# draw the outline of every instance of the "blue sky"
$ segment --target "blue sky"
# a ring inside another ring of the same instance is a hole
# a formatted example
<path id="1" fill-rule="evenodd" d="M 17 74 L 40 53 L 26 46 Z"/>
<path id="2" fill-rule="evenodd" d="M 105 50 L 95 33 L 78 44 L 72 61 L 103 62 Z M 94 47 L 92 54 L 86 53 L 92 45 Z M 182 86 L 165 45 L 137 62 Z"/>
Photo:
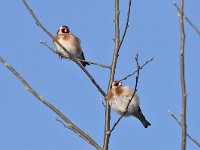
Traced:
<path id="1" fill-rule="evenodd" d="M 152 0 L 154 1 L 133 1 L 130 20 L 130 26 L 119 55 L 115 78 L 119 79 L 135 70 L 136 66 L 134 59 L 136 53 L 138 51 L 140 64 L 142 64 L 148 59 L 155 57 L 154 61 L 147 65 L 140 73 L 138 92 L 141 102 L 141 107 L 146 118 L 151 122 L 152 126 L 147 129 L 143 128 L 142 124 L 136 119 L 131 117 L 122 119 L 110 138 L 110 149 L 118 150 L 123 149 L 130 150 L 134 149 L 143 150 L 170 150 L 180 149 L 181 137 L 181 129 L 168 113 L 169 108 L 179 119 L 181 111 L 181 88 L 179 74 L 179 60 L 180 32 L 177 12 L 170 0 L 160 1 Z M 66 60 L 61 60 L 53 53 L 38 42 L 42 39 L 52 45 L 51 39 L 37 26 L 21 1 L 12 1 L 8 0 L 1 2 L 0 9 L 1 26 L 0 31 L 2 35 L 0 47 L 0 56 L 4 57 L 30 84 L 34 89 L 59 109 L 73 122 L 92 137 L 101 145 L 103 144 L 104 126 L 104 108 L 101 103 L 102 96 L 86 76 L 73 62 Z M 92 150 L 93 147 L 56 121 L 57 116 L 28 92 L 15 76 L 2 65 L 0 65 L 0 116 L 1 120 L 0 127 L 0 149 L 5 150 L 47 150 L 82 149 Z M 71 31 L 81 39 L 84 53 L 87 60 L 93 61 L 109 65 L 111 64 L 112 55 L 114 47 L 114 43 L 112 39 L 114 36 L 114 1 L 74 0 L 41 1 L 37 0 L 33 1 L 27 1 L 40 20 L 50 32 L 55 35 L 58 29 L 62 25 L 68 25 Z M 185 22 L 186 37 L 185 54 L 185 65 L 186 83 L 188 96 L 187 107 L 187 122 L 188 132 L 196 139 L 200 142 L 200 136 L 199 132 L 200 120 L 198 116 L 200 103 L 199 96 L 200 70 L 198 66 L 200 53 L 200 38 L 192 28 Z M 86 68 L 106 92 L 109 77 L 109 71 L 102 68 L 91 65 Z M 185 1 L 185 13 L 200 29 L 199 19 L 200 21 L 200 2 L 196 0 Z M 122 32 L 124 27 L 127 11 L 128 1 L 124 1 L 120 3 L 120 27 Z M 133 77 L 123 82 L 124 85 L 128 85 L 134 88 L 135 78 Z M 119 115 L 113 111 L 111 113 L 111 125 L 118 119 Z M 195 150 L 199 148 L 188 140 L 187 145 L 188 150 Z"/>

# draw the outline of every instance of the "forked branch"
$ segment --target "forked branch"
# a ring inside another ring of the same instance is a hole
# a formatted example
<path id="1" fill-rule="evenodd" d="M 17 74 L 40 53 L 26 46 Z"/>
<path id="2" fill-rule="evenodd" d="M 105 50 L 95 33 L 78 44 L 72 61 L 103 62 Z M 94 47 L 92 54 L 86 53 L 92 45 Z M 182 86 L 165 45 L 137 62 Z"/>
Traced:
<path id="1" fill-rule="evenodd" d="M 181 128 L 182 126 L 182 124 L 181 123 L 173 113 L 170 109 L 168 112 L 171 117 L 180 125 Z M 186 136 L 195 144 L 200 148 L 200 143 L 187 133 L 186 132 Z"/>
<path id="2" fill-rule="evenodd" d="M 153 61 L 154 58 L 152 56 L 152 58 L 148 60 L 139 68 L 136 68 L 138 69 L 134 71 L 134 72 L 130 74 L 119 80 L 120 81 L 126 80 L 127 79 L 132 76 L 139 71 L 138 70 L 139 69 L 140 70 L 144 68 L 144 66 L 146 66 L 149 62 Z"/>
<path id="3" fill-rule="evenodd" d="M 36 16 L 33 11 L 29 6 L 26 1 L 27 0 L 22 0 L 22 1 L 32 16 L 36 22 L 36 23 L 46 34 L 60 46 L 69 56 L 71 60 L 72 59 L 80 68 L 88 77 L 96 87 L 101 94 L 105 97 L 106 97 L 106 94 L 96 81 L 90 73 L 76 60 L 74 56 L 70 54 L 64 46 L 57 41 L 59 40 L 56 40 L 52 34 L 45 28 Z"/>
<path id="4" fill-rule="evenodd" d="M 0 62 L 8 68 L 22 83 L 25 86 L 26 90 L 27 90 L 41 102 L 45 105 L 60 117 L 71 127 L 71 130 L 81 135 L 81 137 L 87 141 L 87 142 L 93 146 L 98 150 L 102 150 L 102 148 L 87 134 L 79 128 L 74 124 L 59 110 L 50 103 L 38 93 L 34 90 L 22 76 L 7 62 L 0 56 Z"/>
<path id="5" fill-rule="evenodd" d="M 190 25 L 194 30 L 195 32 L 196 30 L 196 32 L 200 37 L 200 31 L 194 23 L 183 13 L 183 16 L 184 18 Z M 176 2 L 174 1 L 173 0 L 173 5 L 174 5 L 178 12 L 180 12 L 180 10 Z"/>

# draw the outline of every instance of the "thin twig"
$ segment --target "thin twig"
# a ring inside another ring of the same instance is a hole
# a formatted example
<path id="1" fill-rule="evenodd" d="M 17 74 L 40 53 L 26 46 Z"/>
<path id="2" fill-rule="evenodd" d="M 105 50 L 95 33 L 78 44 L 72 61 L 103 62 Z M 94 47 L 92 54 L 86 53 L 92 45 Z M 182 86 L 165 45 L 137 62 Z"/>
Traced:
<path id="1" fill-rule="evenodd" d="M 22 0 L 22 1 L 32 16 L 36 22 L 36 23 L 49 37 L 53 40 L 68 54 L 71 60 L 72 59 L 80 68 L 88 77 L 96 87 L 101 94 L 105 97 L 106 97 L 106 94 L 96 81 L 90 73 L 77 61 L 73 55 L 71 55 L 63 45 L 58 42 L 58 40 L 56 40 L 52 34 L 43 26 L 36 16 L 33 11 L 29 6 L 26 1 L 27 0 Z"/>
<path id="2" fill-rule="evenodd" d="M 181 128 L 182 126 L 182 124 L 181 123 L 173 113 L 171 110 L 168 110 L 169 115 L 173 117 L 172 118 L 180 125 Z M 197 142 L 199 141 L 197 141 L 187 133 L 186 132 L 187 137 L 195 144 L 199 147 L 200 147 L 200 143 Z"/>
<path id="3" fill-rule="evenodd" d="M 114 81 L 115 71 L 118 57 L 119 53 L 118 55 L 120 49 L 119 47 L 120 37 L 119 20 L 119 13 L 120 15 L 119 8 L 119 0 L 115 0 L 115 40 L 114 38 L 115 42 L 114 52 L 113 54 L 112 63 L 110 73 L 110 77 L 108 85 L 107 92 L 110 90 L 112 82 Z M 103 150 L 108 150 L 110 136 L 109 131 L 110 133 L 110 106 L 108 100 L 106 100 L 106 105 L 105 116 L 105 120 L 104 137 L 104 141 Z"/>
<path id="4" fill-rule="evenodd" d="M 110 135 L 111 134 L 120 121 L 126 114 L 128 110 L 128 108 L 130 104 L 133 99 L 133 98 L 135 95 L 137 91 L 138 82 L 139 78 L 140 64 L 139 66 L 138 55 L 137 53 L 135 58 L 137 65 L 137 74 L 135 79 L 136 81 L 134 89 L 134 91 L 131 98 L 130 98 L 128 103 L 124 112 L 118 119 L 114 124 L 110 131 Z"/>
<path id="5" fill-rule="evenodd" d="M 180 27 L 181 37 L 180 54 L 180 75 L 182 91 L 182 114 L 181 112 L 182 118 L 182 142 L 181 144 L 182 150 L 185 150 L 186 148 L 186 135 L 187 131 L 186 122 L 186 105 L 187 95 L 185 81 L 185 76 L 184 55 L 185 40 L 185 36 L 184 23 L 183 18 L 184 0 L 180 0 L 180 8 L 179 17 Z"/>
<path id="6" fill-rule="evenodd" d="M 77 58 L 73 58 L 76 59 L 78 61 L 82 62 L 86 62 L 90 64 L 91 64 L 105 68 L 111 69 L 110 68 L 112 67 L 108 66 L 104 65 L 105 64 L 101 64 L 94 62 L 85 60 Z M 57 51 L 56 51 L 51 47 L 47 44 L 48 43 L 41 40 L 39 42 L 44 45 L 48 48 L 53 52 L 57 54 L 63 58 L 69 59 L 69 57 L 67 57 L 61 53 L 60 53 Z"/>
<path id="7" fill-rule="evenodd" d="M 199 36 L 200 36 L 200 31 L 193 23 L 184 13 L 183 15 L 184 19 L 189 23 L 192 28 L 196 31 Z M 174 5 L 178 12 L 180 12 L 180 10 L 176 2 L 174 1 L 173 0 L 173 5 Z"/>
<path id="8" fill-rule="evenodd" d="M 100 99 L 101 103 L 102 104 L 104 108 L 106 108 L 105 99 Z"/>
<path id="9" fill-rule="evenodd" d="M 120 49 L 126 35 L 128 27 L 129 27 L 129 21 L 131 9 L 132 0 L 129 0 L 128 9 L 128 10 L 127 16 L 126 23 L 122 37 L 120 41 L 119 48 Z"/>
<path id="10" fill-rule="evenodd" d="M 127 79 L 132 76 L 136 73 L 138 72 L 138 67 L 137 70 L 136 70 L 132 73 L 121 79 L 118 81 L 122 81 Z M 144 69 L 142 68 L 150 62 L 153 61 L 154 58 L 152 56 L 152 58 L 146 61 L 139 69 L 139 70 Z"/>
<path id="11" fill-rule="evenodd" d="M 81 138 L 85 140 L 90 144 L 91 144 L 89 140 L 84 137 L 79 133 L 75 130 L 73 128 L 70 124 L 66 124 L 60 119 L 56 118 L 56 122 L 57 121 L 62 124 L 65 128 L 69 129 L 79 136 Z M 102 149 L 101 148 L 101 150 L 102 150 Z"/>
<path id="12" fill-rule="evenodd" d="M 61 112 L 44 98 L 35 91 L 21 75 L 7 62 L 0 56 L 0 62 L 8 68 L 22 83 L 25 86 L 26 90 L 27 90 L 41 102 L 54 112 L 63 119 L 66 123 L 70 125 L 73 131 L 75 131 L 81 135 L 87 141 L 98 150 L 102 150 L 102 148 L 88 135 L 79 128 L 74 124 Z"/>

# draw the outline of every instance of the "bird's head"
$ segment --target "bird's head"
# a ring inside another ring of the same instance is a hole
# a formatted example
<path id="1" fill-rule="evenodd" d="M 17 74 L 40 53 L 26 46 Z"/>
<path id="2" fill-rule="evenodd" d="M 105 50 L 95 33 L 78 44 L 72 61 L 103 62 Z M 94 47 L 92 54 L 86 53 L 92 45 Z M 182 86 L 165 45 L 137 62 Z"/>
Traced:
<path id="1" fill-rule="evenodd" d="M 122 86 L 122 82 L 120 81 L 116 81 L 112 82 L 112 88 L 119 87 L 117 86 Z"/>
<path id="2" fill-rule="evenodd" d="M 60 27 L 57 33 L 57 34 L 68 33 L 70 32 L 68 26 L 64 25 Z"/>

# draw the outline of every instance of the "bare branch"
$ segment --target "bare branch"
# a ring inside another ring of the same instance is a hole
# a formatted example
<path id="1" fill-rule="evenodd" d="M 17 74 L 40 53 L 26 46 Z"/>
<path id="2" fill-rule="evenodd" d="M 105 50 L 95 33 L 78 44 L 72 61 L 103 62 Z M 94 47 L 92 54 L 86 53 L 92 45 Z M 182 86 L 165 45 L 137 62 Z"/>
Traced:
<path id="1" fill-rule="evenodd" d="M 169 115 L 173 117 L 172 118 L 180 125 L 181 128 L 182 126 L 182 124 L 181 123 L 173 113 L 173 112 L 170 111 L 172 110 L 168 110 Z M 192 137 L 187 133 L 186 132 L 186 136 L 195 144 L 199 147 L 200 147 L 200 143 L 199 143 Z"/>
<path id="2" fill-rule="evenodd" d="M 187 130 L 186 123 L 186 105 L 187 95 L 185 81 L 185 72 L 184 59 L 184 55 L 185 39 L 185 34 L 184 27 L 183 14 L 184 4 L 184 0 L 180 0 L 180 6 L 179 19 L 180 25 L 181 37 L 180 54 L 180 76 L 181 80 L 182 94 L 182 114 L 181 112 L 182 118 L 182 150 L 185 150 L 186 148 L 186 134 Z"/>
<path id="3" fill-rule="evenodd" d="M 0 56 L 0 62 L 8 68 L 22 83 L 25 86 L 26 90 L 27 90 L 41 102 L 45 105 L 60 117 L 69 125 L 70 125 L 71 129 L 75 132 L 78 133 L 87 141 L 98 150 L 102 150 L 102 148 L 88 135 L 79 128 L 74 124 L 63 114 L 61 114 L 63 113 L 51 104 L 44 98 L 35 91 L 21 75 L 7 62 Z"/>
<path id="4" fill-rule="evenodd" d="M 129 0 L 129 3 L 128 10 L 126 23 L 124 31 L 119 45 L 119 49 L 120 49 L 126 35 L 127 30 L 129 26 L 129 21 L 131 9 L 131 6 L 132 0 Z"/>
<path id="5" fill-rule="evenodd" d="M 137 74 L 135 79 L 136 81 L 134 89 L 134 91 L 131 98 L 130 98 L 125 110 L 125 111 L 118 119 L 114 124 L 110 131 L 110 135 L 112 132 L 118 124 L 120 121 L 126 114 L 128 110 L 128 108 L 130 104 L 133 99 L 133 98 L 135 95 L 137 91 L 137 87 L 139 78 L 139 74 L 140 68 L 138 58 L 138 54 L 136 54 L 135 61 L 136 59 L 137 67 Z"/>
<path id="6" fill-rule="evenodd" d="M 79 136 L 81 138 L 88 142 L 90 145 L 91 143 L 91 142 L 80 134 L 75 130 L 73 128 L 70 124 L 66 124 L 60 119 L 56 118 L 57 121 L 62 124 L 65 128 L 69 129 Z M 96 149 L 99 150 L 103 150 L 101 149 Z"/>
<path id="7" fill-rule="evenodd" d="M 189 23 L 192 28 L 196 31 L 199 36 L 200 36 L 200 31 L 192 22 L 183 12 L 183 16 L 185 20 Z M 173 5 L 174 5 L 178 12 L 180 12 L 180 10 L 178 6 L 175 1 L 173 1 Z"/>
<path id="8" fill-rule="evenodd" d="M 96 87 L 101 94 L 105 97 L 106 97 L 106 94 L 99 85 L 90 73 L 75 59 L 74 56 L 69 53 L 65 47 L 62 47 L 64 46 L 57 41 L 59 40 L 56 40 L 52 34 L 44 27 L 35 15 L 33 11 L 29 6 L 25 0 L 22 0 L 22 1 L 32 16 L 36 22 L 36 23 L 49 37 L 53 40 L 68 54 L 71 60 L 72 59 L 80 68 L 88 77 Z"/>
<path id="9" fill-rule="evenodd" d="M 91 64 L 105 68 L 111 69 L 110 68 L 112 67 L 108 66 L 94 62 L 81 59 L 77 58 L 73 58 L 76 59 L 78 61 L 82 62 L 86 62 L 90 64 Z M 44 45 L 48 48 L 53 52 L 64 58 L 69 59 L 69 57 L 67 57 L 61 53 L 60 53 L 57 51 L 56 51 L 51 47 L 47 44 L 48 43 L 41 40 L 39 42 Z"/>
<path id="10" fill-rule="evenodd" d="M 118 81 L 122 81 L 127 79 L 132 76 L 136 73 L 138 72 L 138 67 L 137 70 L 136 70 L 132 73 L 121 79 Z M 139 70 L 144 69 L 142 68 L 150 62 L 153 61 L 154 58 L 152 56 L 152 58 L 146 61 L 139 69 Z"/>
<path id="11" fill-rule="evenodd" d="M 119 20 L 119 0 L 115 0 L 115 40 L 114 38 L 115 42 L 115 46 L 113 56 L 112 63 L 111 67 L 110 76 L 107 92 L 110 90 L 111 85 L 114 80 L 115 71 L 118 57 L 119 49 L 120 51 L 119 47 L 120 37 Z M 105 118 L 105 122 L 104 137 L 104 141 L 103 150 L 108 150 L 108 148 L 110 136 L 109 131 L 110 133 L 110 108 L 109 103 L 106 99 L 106 103 Z"/>
<path id="12" fill-rule="evenodd" d="M 102 104 L 104 108 L 106 108 L 105 99 L 100 99 L 101 103 Z"/>

